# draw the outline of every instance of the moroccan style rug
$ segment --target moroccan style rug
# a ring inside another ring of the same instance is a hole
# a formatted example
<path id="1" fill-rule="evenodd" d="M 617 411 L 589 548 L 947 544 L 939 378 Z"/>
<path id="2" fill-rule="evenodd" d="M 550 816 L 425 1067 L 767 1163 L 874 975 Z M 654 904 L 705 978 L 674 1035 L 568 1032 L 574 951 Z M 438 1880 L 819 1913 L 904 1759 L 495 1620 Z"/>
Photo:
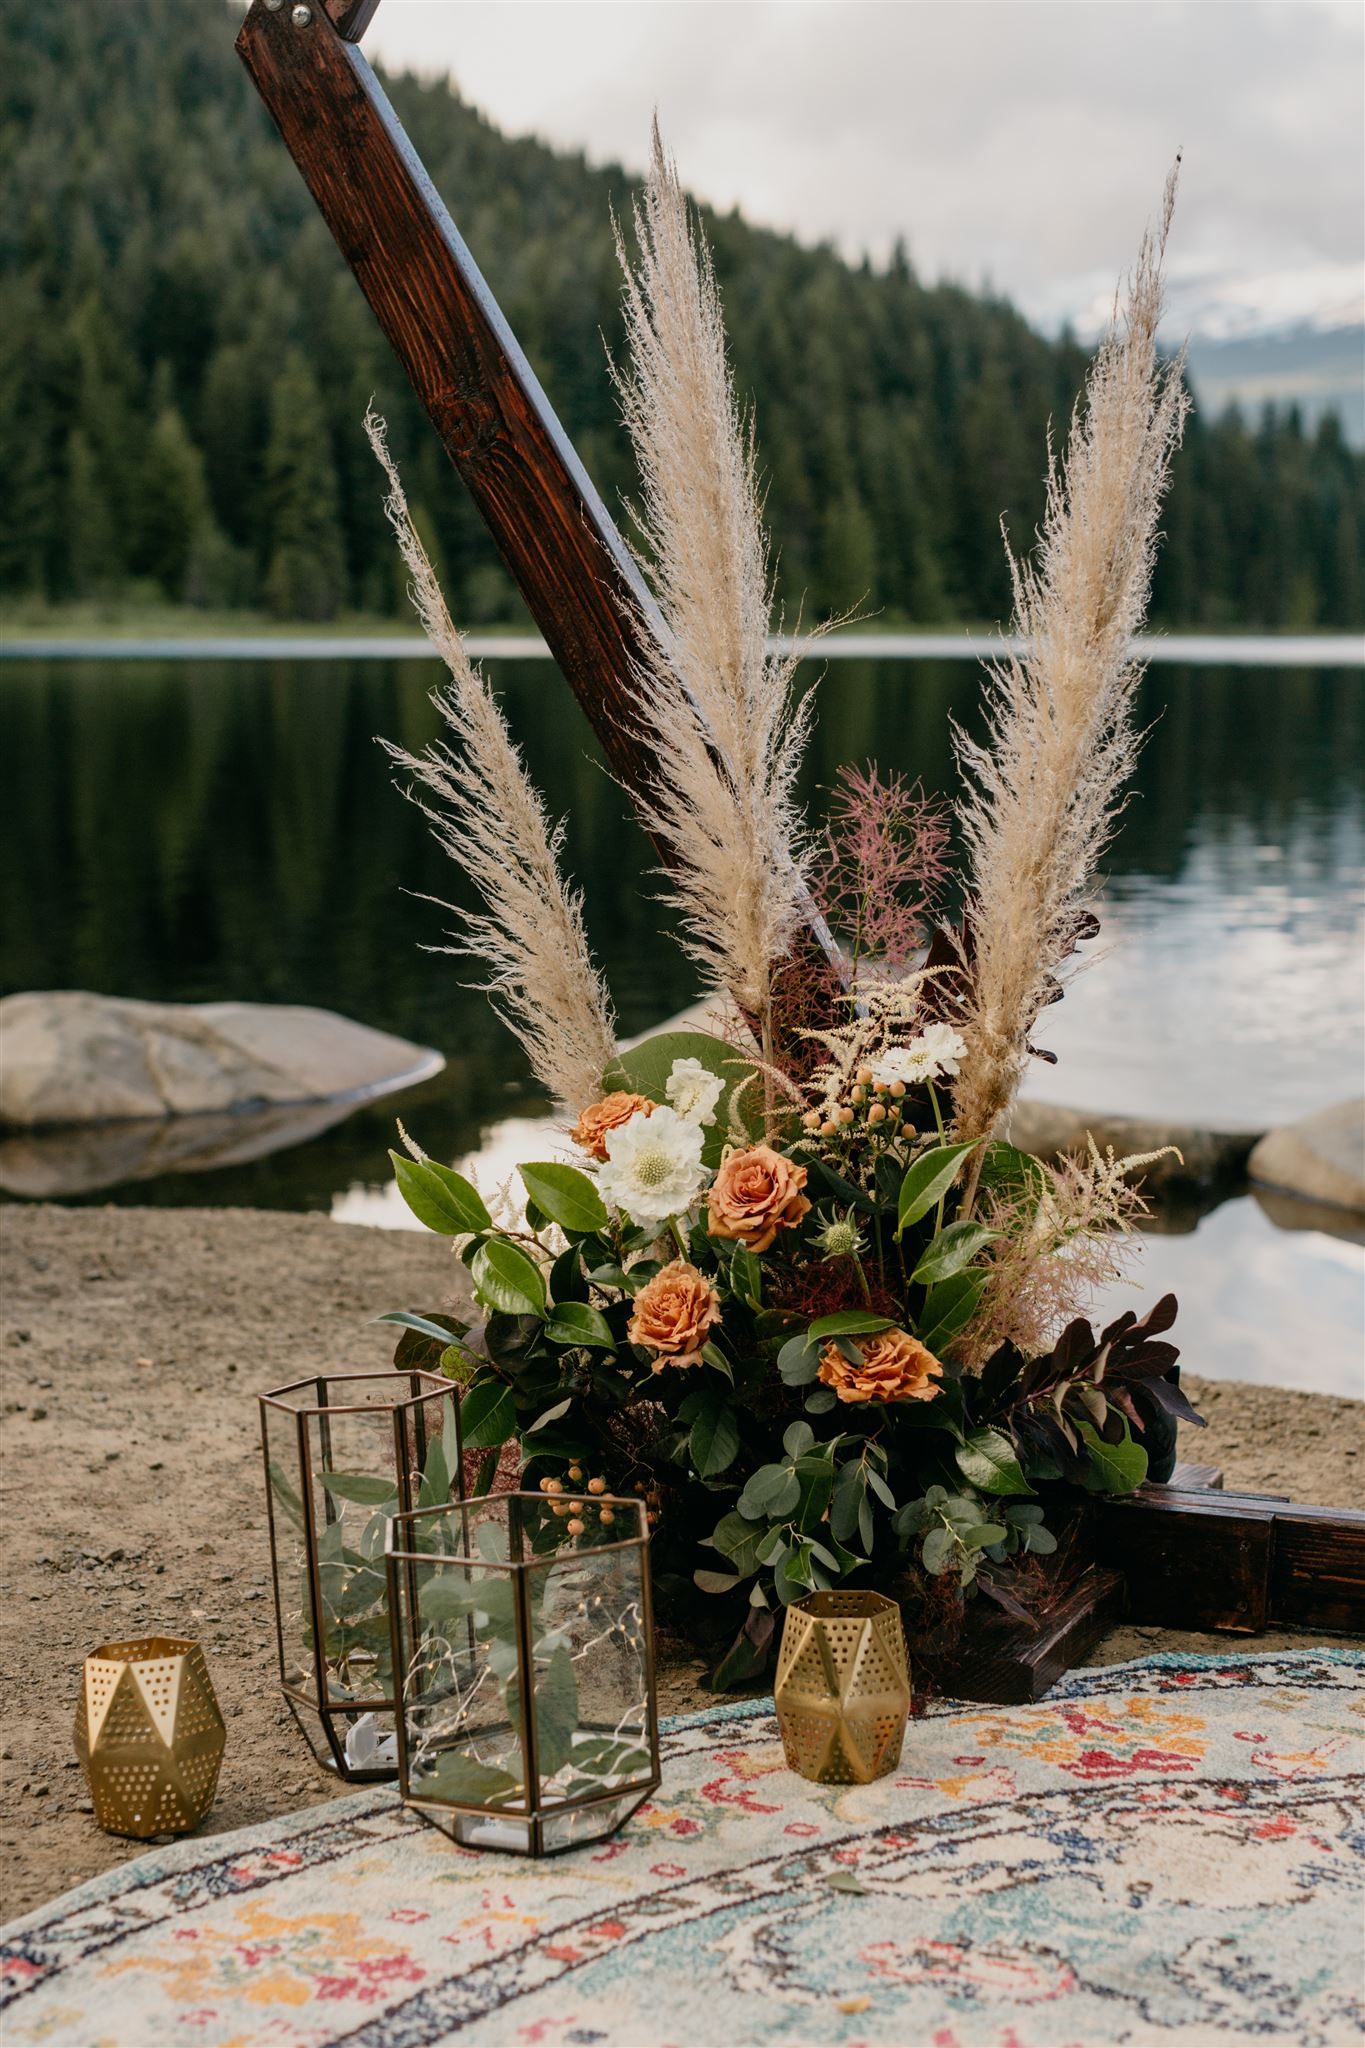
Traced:
<path id="1" fill-rule="evenodd" d="M 1040 1706 L 1004 1710 L 943 1703 L 909 1729 L 899 1772 L 868 1788 L 815 1788 L 785 1770 L 770 1701 L 723 1707 L 670 1724 L 661 1793 L 616 1840 L 540 1864 L 459 1849 L 402 1809 L 391 1790 L 370 1791 L 259 1829 L 161 1848 L 17 1923 L 4 1936 L 5 2043 L 87 2048 L 324 2048 L 429 2048 L 452 2041 L 487 2048 L 758 2048 L 859 2048 L 1097 2048 L 1097 2044 L 1280 2039 L 1309 2047 L 1358 2039 L 1361 2025 L 1365 1653 L 1311 1651 L 1205 1659 L 1169 1655 L 1070 1677 Z"/>

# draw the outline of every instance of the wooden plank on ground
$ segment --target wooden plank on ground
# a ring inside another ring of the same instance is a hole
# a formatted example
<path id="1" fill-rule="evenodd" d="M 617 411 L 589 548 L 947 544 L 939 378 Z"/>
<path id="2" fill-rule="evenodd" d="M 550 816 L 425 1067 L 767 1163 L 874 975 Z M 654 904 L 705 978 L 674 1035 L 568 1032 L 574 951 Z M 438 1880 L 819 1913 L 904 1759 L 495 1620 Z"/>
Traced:
<path id="1" fill-rule="evenodd" d="M 1090 1570 L 1038 1625 L 1016 1620 L 982 1598 L 972 1602 L 962 1643 L 951 1658 L 928 1660 L 936 1686 L 950 1697 L 996 1704 L 1025 1704 L 1042 1698 L 1056 1681 L 1084 1658 L 1100 1637 L 1124 1617 L 1124 1585 L 1120 1573 Z"/>

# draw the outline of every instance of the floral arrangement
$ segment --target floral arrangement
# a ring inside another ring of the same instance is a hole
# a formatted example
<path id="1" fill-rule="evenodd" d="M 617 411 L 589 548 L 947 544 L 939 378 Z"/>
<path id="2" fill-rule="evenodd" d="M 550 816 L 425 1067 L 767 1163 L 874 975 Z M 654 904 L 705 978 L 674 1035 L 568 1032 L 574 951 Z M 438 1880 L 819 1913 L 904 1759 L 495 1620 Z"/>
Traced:
<path id="1" fill-rule="evenodd" d="M 449 736 L 419 757 L 393 750 L 443 840 L 483 897 L 451 943 L 490 966 L 489 991 L 564 1113 L 564 1157 L 520 1167 L 520 1188 L 489 1195 L 409 1141 L 393 1155 L 399 1190 L 421 1222 L 456 1241 L 479 1319 L 398 1312 L 401 1364 L 434 1355 L 464 1387 L 461 1424 L 477 1492 L 512 1461 L 575 1538 L 592 1495 L 634 1493 L 646 1500 L 661 1604 L 696 1634 L 735 1634 L 715 1682 L 738 1682 L 763 1668 L 777 1610 L 808 1590 L 850 1583 L 1020 1603 L 1076 1491 L 1131 1491 L 1192 1409 L 1174 1379 L 1173 1298 L 1094 1331 L 1084 1312 L 1098 1285 L 1120 1272 L 1145 1206 L 1130 1177 L 1150 1161 L 1088 1152 L 1048 1164 L 1008 1142 L 1008 1120 L 1038 1020 L 1097 926 L 1086 899 L 1135 755 L 1131 637 L 1144 615 L 1162 494 L 1186 407 L 1179 364 L 1162 363 L 1154 344 L 1174 183 L 1090 372 L 1032 561 L 1013 564 L 1020 651 L 989 671 L 986 742 L 956 736 L 964 787 L 955 819 L 900 778 L 846 770 L 818 834 L 805 824 L 793 793 L 813 701 L 794 692 L 795 655 L 770 652 L 771 586 L 751 425 L 738 413 L 710 259 L 656 133 L 653 169 L 622 252 L 630 362 L 614 371 L 643 486 L 637 526 L 655 605 L 637 687 L 638 728 L 656 772 L 632 797 L 661 854 L 685 944 L 713 1001 L 708 1030 L 665 1031 L 623 1051 L 551 825 L 485 681 L 470 665 L 412 523 L 377 420 L 369 423 L 419 614 L 451 677 L 436 699 Z M 948 915 L 953 826 L 966 854 L 958 917 Z"/>

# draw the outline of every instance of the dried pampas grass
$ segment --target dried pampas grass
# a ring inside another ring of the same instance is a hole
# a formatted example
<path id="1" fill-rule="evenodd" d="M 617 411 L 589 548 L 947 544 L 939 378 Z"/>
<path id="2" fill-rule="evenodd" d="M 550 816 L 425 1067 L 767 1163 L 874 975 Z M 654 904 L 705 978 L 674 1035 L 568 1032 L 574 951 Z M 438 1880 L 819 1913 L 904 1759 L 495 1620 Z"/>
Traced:
<path id="1" fill-rule="evenodd" d="M 954 1096 L 957 1136 L 982 1139 L 996 1129 L 1015 1098 L 1035 1018 L 1055 991 L 1087 916 L 1082 900 L 1110 834 L 1138 746 L 1130 715 L 1142 667 L 1129 656 L 1129 641 L 1144 619 L 1158 534 L 1159 510 L 1187 409 L 1182 358 L 1163 365 L 1155 347 L 1163 296 L 1161 268 L 1175 197 L 1178 162 L 1166 185 L 1160 226 L 1145 237 L 1124 301 L 1099 349 L 1073 420 L 1063 463 L 1050 462 L 1046 511 L 1036 556 L 1025 564 L 1011 557 L 1015 625 L 1027 648 L 992 667 L 988 687 L 988 742 L 979 746 L 955 728 L 956 752 L 969 789 L 958 810 L 970 862 L 971 973 L 960 1025 L 969 1049 Z"/>
<path id="2" fill-rule="evenodd" d="M 564 827 L 553 826 L 489 688 L 470 663 L 408 509 L 399 476 L 387 446 L 385 425 L 371 410 L 365 428 L 389 484 L 385 508 L 412 579 L 409 592 L 427 637 L 445 662 L 451 681 L 432 696 L 451 737 L 417 756 L 385 741 L 389 756 L 416 779 L 409 793 L 427 817 L 441 846 L 474 883 L 486 906 L 483 914 L 455 910 L 463 936 L 443 950 L 480 957 L 493 971 L 484 988 L 525 1051 L 537 1077 L 561 1105 L 577 1110 L 595 1097 L 615 1051 L 614 1020 L 605 986 L 588 950 L 580 894 L 565 884 L 558 867 Z"/>
<path id="3" fill-rule="evenodd" d="M 632 221 L 638 251 L 633 261 L 617 228 L 629 365 L 612 371 L 643 483 L 638 522 L 660 616 L 647 640 L 652 651 L 637 678 L 639 731 L 658 763 L 653 784 L 637 798 L 640 815 L 668 861 L 667 899 L 681 912 L 685 946 L 711 989 L 726 990 L 758 1024 L 770 1059 L 772 974 L 811 912 L 804 879 L 805 833 L 793 790 L 808 731 L 809 701 L 796 703 L 792 678 L 803 648 L 778 656 L 767 652 L 772 593 L 751 426 L 740 414 L 728 361 L 721 308 L 709 253 L 692 217 L 655 122 L 651 170 Z"/>

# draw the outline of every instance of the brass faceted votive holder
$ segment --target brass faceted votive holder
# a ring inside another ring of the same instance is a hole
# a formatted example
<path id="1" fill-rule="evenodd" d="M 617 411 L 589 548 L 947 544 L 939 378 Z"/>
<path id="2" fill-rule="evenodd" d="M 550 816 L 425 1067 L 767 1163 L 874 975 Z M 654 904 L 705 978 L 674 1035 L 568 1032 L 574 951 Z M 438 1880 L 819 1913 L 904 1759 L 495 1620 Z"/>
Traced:
<path id="1" fill-rule="evenodd" d="M 225 1727 L 200 1646 L 192 1640 L 163 1635 L 104 1643 L 86 1658 L 75 1723 L 75 1747 L 85 1772 L 99 1826 L 108 1832 L 140 1839 L 192 1830 L 203 1820 L 212 1804 L 226 1742 Z"/>
<path id="2" fill-rule="evenodd" d="M 776 1710 L 788 1766 L 809 1780 L 823 1784 L 869 1783 L 897 1767 L 911 1699 L 906 1647 L 900 1611 L 897 1603 L 871 1591 L 819 1591 L 787 1608 L 774 1690 Z"/>

